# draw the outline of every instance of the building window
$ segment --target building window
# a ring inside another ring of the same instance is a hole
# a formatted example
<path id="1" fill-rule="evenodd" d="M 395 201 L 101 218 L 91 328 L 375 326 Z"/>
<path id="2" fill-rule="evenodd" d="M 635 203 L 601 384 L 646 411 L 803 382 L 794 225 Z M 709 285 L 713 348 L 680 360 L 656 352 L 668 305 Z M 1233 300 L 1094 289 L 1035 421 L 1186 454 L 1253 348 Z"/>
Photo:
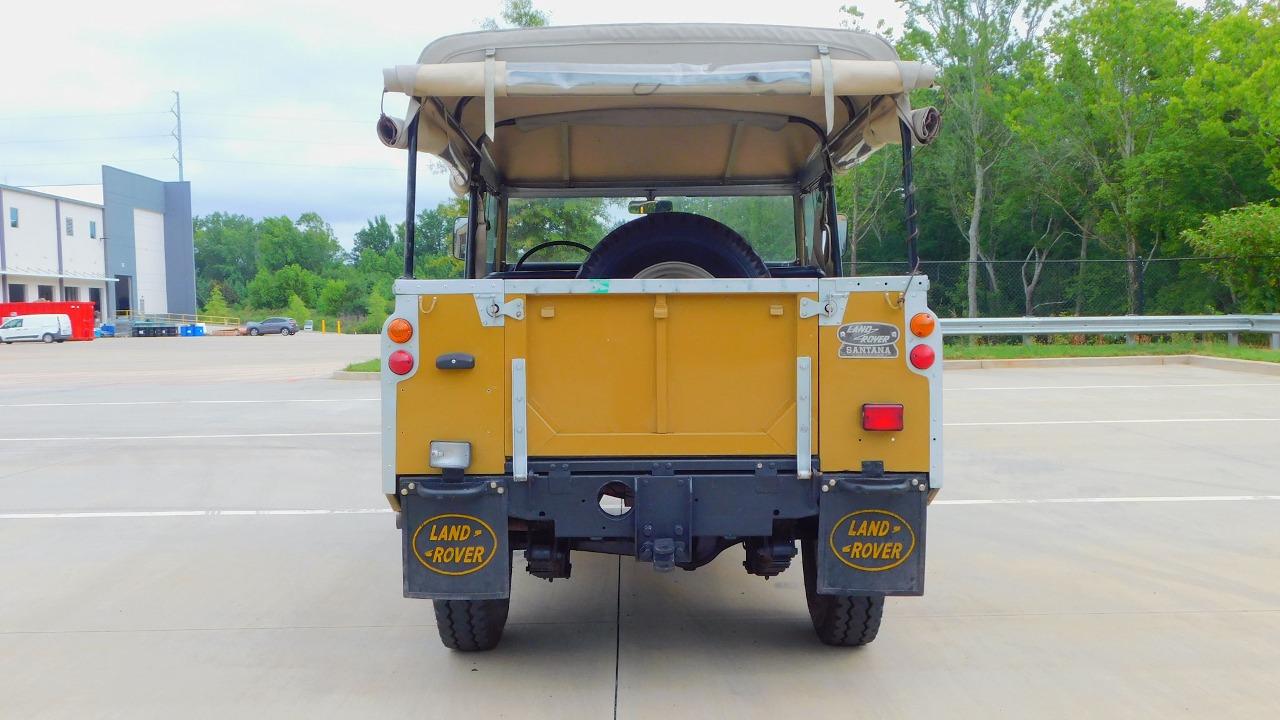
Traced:
<path id="1" fill-rule="evenodd" d="M 101 313 L 103 310 L 101 299 L 101 288 L 89 288 L 89 301 L 93 303 L 95 307 L 95 313 Z"/>
<path id="2" fill-rule="evenodd" d="M 65 220 L 65 234 L 68 236 L 74 236 L 74 229 L 73 218 L 67 217 Z"/>
<path id="3" fill-rule="evenodd" d="M 96 221 L 90 220 L 89 223 L 89 236 L 92 240 L 97 238 L 97 230 Z"/>
<path id="4" fill-rule="evenodd" d="M 63 288 L 63 301 L 80 301 L 79 289 L 81 288 L 74 286 L 68 286 Z"/>
<path id="5" fill-rule="evenodd" d="M 54 289 L 52 285 L 38 285 L 38 290 L 37 294 L 38 300 L 47 301 L 53 301 L 53 291 Z"/>
<path id="6" fill-rule="evenodd" d="M 25 290 L 26 286 L 23 284 L 9 284 L 9 297 L 10 301 L 15 303 L 26 302 L 26 295 Z"/>
<path id="7" fill-rule="evenodd" d="M 16 207 L 10 207 L 9 218 L 10 227 L 15 228 L 19 227 L 19 209 Z"/>

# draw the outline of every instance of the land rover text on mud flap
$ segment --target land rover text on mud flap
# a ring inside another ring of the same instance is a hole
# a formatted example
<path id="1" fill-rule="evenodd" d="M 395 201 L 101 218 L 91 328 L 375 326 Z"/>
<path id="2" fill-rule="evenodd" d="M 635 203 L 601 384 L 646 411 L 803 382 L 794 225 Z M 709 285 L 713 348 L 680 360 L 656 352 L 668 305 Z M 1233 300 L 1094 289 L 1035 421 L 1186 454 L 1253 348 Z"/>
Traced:
<path id="1" fill-rule="evenodd" d="M 730 548 L 742 547 L 746 572 L 769 578 L 790 568 L 799 547 L 810 616 L 821 642 L 854 647 L 875 639 L 885 596 L 923 593 L 927 505 L 941 485 L 941 334 L 926 301 L 928 278 L 917 273 L 911 151 L 938 133 L 937 111 L 910 108 L 909 92 L 933 84 L 933 68 L 900 60 L 884 40 L 861 32 L 769 26 L 639 24 L 480 32 L 444 37 L 428 45 L 417 62 L 384 71 L 384 90 L 409 97 L 407 118 L 380 117 L 377 132 L 387 146 L 408 150 L 405 268 L 382 339 L 383 488 L 402 530 L 404 595 L 434 600 L 441 639 L 450 649 L 485 650 L 498 644 L 508 614 L 513 552 L 522 550 L 528 573 L 545 579 L 569 578 L 574 551 L 629 555 L 659 571 L 699 568 Z M 905 276 L 850 276 L 832 177 L 887 144 L 901 145 L 907 224 Z M 442 160 L 469 209 L 450 242 L 465 271 L 461 280 L 414 280 L 416 164 L 420 151 Z"/>

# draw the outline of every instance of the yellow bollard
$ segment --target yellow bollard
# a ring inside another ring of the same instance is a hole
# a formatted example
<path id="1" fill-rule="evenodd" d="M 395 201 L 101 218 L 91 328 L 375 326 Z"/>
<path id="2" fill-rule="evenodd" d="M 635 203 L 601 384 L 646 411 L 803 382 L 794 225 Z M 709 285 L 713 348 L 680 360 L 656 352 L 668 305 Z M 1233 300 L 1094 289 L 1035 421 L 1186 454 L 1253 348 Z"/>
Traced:
<path id="1" fill-rule="evenodd" d="M 337 326 L 336 330 L 337 334 L 341 334 L 341 321 L 342 320 L 338 319 L 335 321 Z"/>
<path id="2" fill-rule="evenodd" d="M 321 326 L 321 330 L 322 334 L 326 334 L 326 320 L 322 318 Z"/>

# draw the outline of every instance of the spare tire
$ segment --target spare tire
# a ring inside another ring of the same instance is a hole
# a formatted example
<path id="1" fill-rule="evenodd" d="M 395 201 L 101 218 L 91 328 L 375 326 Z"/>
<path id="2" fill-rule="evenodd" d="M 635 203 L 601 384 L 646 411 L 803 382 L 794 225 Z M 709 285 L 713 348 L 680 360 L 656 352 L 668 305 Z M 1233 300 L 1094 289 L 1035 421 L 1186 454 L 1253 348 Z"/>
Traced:
<path id="1" fill-rule="evenodd" d="M 769 277 L 769 271 L 760 257 L 741 236 L 727 226 L 704 216 L 679 212 L 665 212 L 645 216 L 618 227 L 600 242 L 582 264 L 576 277 L 593 279 L 648 278 L 750 278 Z"/>

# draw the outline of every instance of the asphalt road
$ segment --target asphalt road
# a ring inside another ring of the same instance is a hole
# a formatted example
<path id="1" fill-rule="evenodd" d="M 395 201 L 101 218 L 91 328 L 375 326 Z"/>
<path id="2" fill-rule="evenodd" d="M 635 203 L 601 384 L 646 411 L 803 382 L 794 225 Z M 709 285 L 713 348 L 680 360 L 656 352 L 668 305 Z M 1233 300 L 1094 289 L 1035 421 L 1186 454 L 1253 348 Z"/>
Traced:
<path id="1" fill-rule="evenodd" d="M 1280 378 L 1179 366 L 955 371 L 946 376 L 946 487 L 930 512 L 927 595 L 890 599 L 879 640 L 855 651 L 820 646 L 809 628 L 798 568 L 769 582 L 743 574 L 737 551 L 694 573 L 657 574 L 630 560 L 576 553 L 572 580 L 547 583 L 516 572 L 511 619 L 501 648 L 488 654 L 452 654 L 438 645 L 429 602 L 401 599 L 398 537 L 377 486 L 377 385 L 326 379 L 328 371 L 377 352 L 374 338 L 303 335 L 298 337 L 138 339 L 0 349 L 0 718 L 164 717 L 697 718 L 1171 718 L 1273 718 L 1280 708 Z"/>

